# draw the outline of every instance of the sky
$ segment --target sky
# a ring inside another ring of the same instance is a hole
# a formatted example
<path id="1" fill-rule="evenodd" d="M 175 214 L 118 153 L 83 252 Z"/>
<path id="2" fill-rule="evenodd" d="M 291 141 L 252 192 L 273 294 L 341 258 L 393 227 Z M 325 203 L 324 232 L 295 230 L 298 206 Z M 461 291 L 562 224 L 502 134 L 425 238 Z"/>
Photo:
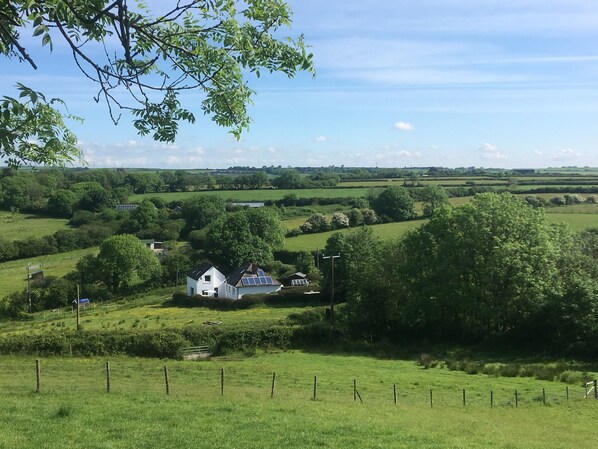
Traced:
<path id="1" fill-rule="evenodd" d="M 51 54 L 45 49 L 29 48 L 39 67 L 37 71 L 14 60 L 1 60 L 0 93 L 13 94 L 16 81 L 65 100 L 70 112 L 86 119 L 82 124 L 70 122 L 89 167 L 222 168 L 233 166 L 301 166 L 418 167 L 422 166 L 528 168 L 571 166 L 598 166 L 598 4 L 593 0 L 417 0 L 288 0 L 293 12 L 293 26 L 283 32 L 291 37 L 303 33 L 315 58 L 316 77 L 303 73 L 291 80 L 279 74 L 247 79 L 256 93 L 248 112 L 254 121 L 239 141 L 196 109 L 197 123 L 182 126 L 175 144 L 157 143 L 139 136 L 126 115 L 116 127 L 110 120 L 106 106 L 92 100 L 97 89 L 79 74 L 66 49 L 57 44 Z M 201 97 L 189 92 L 182 102 L 198 103 Z"/>

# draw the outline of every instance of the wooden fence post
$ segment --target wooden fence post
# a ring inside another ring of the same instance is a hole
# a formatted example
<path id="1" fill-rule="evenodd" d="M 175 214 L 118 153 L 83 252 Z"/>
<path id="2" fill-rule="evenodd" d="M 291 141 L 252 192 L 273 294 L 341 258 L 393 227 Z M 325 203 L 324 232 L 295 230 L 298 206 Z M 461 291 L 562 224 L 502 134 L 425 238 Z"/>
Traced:
<path id="1" fill-rule="evenodd" d="M 494 397 L 493 390 L 491 390 L 490 393 L 490 404 L 491 408 L 493 407 L 494 403 Z"/>
<path id="2" fill-rule="evenodd" d="M 598 381 L 596 378 L 593 382 L 594 392 L 594 398 L 597 399 L 598 399 Z"/>
<path id="3" fill-rule="evenodd" d="M 519 403 L 518 396 L 518 392 L 519 391 L 515 390 L 515 405 L 517 408 Z"/>
<path id="4" fill-rule="evenodd" d="M 317 376 L 314 376 L 313 387 L 313 400 L 315 403 L 317 396 Z"/>
<path id="5" fill-rule="evenodd" d="M 462 398 L 463 406 L 466 406 L 466 389 L 463 389 L 462 392 Z"/>
<path id="6" fill-rule="evenodd" d="M 354 379 L 353 382 L 353 390 L 354 402 L 356 402 L 357 398 L 357 394 L 356 379 Z"/>
<path id="7" fill-rule="evenodd" d="M 397 391 L 396 384 L 393 384 L 394 399 L 394 403 L 396 406 L 397 402 Z"/>
<path id="8" fill-rule="evenodd" d="M 433 393 L 431 387 L 429 391 L 430 406 L 433 407 Z"/>
<path id="9" fill-rule="evenodd" d="M 542 391 L 542 397 L 543 405 L 547 404 L 546 403 L 546 397 L 545 388 L 543 388 Z"/>
<path id="10" fill-rule="evenodd" d="M 567 385 L 566 387 L 566 399 L 568 402 L 569 398 L 569 389 Z"/>
<path id="11" fill-rule="evenodd" d="M 170 394 L 169 377 L 168 373 L 168 369 L 166 365 L 164 365 L 164 376 L 165 380 L 166 394 L 168 395 Z"/>
<path id="12" fill-rule="evenodd" d="M 271 393 L 271 399 L 272 399 L 274 395 L 275 385 L 275 381 L 276 375 L 274 371 L 272 376 Z"/>
<path id="13" fill-rule="evenodd" d="M 106 392 L 109 393 L 110 393 L 111 386 L 110 371 L 110 362 L 108 361 L 107 360 L 105 365 L 106 377 Z"/>
<path id="14" fill-rule="evenodd" d="M 36 393 L 40 393 L 41 389 L 41 377 L 40 360 L 38 359 L 36 359 Z"/>
<path id="15" fill-rule="evenodd" d="M 220 375 L 221 379 L 221 389 L 220 387 L 221 392 L 221 396 L 225 395 L 224 394 L 224 370 L 225 369 L 221 368 L 221 373 L 220 371 L 221 377 Z"/>

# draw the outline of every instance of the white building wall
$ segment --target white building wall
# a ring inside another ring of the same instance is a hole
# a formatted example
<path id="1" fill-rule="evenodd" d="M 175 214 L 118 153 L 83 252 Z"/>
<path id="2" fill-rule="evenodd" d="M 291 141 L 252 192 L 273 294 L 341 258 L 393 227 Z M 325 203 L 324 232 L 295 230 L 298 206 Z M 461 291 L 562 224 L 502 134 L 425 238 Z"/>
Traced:
<path id="1" fill-rule="evenodd" d="M 224 291 L 223 293 L 225 277 L 220 271 L 213 267 L 206 271 L 197 281 L 187 276 L 187 295 L 192 296 L 196 294 L 213 297 L 215 296 L 222 297 L 224 296 Z"/>

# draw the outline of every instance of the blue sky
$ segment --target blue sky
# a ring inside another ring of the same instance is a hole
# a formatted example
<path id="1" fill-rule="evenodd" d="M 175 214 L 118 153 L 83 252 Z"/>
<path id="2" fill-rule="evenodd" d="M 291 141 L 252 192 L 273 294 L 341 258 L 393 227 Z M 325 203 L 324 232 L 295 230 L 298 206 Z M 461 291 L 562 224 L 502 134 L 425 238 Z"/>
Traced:
<path id="1" fill-rule="evenodd" d="M 220 168 L 235 165 L 327 166 L 332 165 L 394 167 L 417 166 L 540 167 L 574 165 L 598 167 L 598 3 L 594 0 L 369 0 L 289 0 L 294 13 L 293 25 L 286 35 L 304 34 L 315 57 L 317 77 L 304 74 L 290 80 L 280 74 L 250 80 L 250 86 L 257 91 L 250 113 L 254 122 L 239 142 L 198 112 L 199 121 L 193 126 L 183 126 L 175 145 L 166 145 L 139 137 L 126 116 L 117 127 L 110 122 L 105 105 L 92 101 L 96 89 L 77 73 L 65 48 L 56 46 L 52 55 L 30 48 L 40 66 L 36 72 L 24 64 L 3 60 L 0 81 L 1 92 L 10 93 L 17 80 L 65 100 L 71 112 L 85 118 L 84 124 L 72 123 L 90 167 Z M 183 101 L 196 102 L 201 97 L 191 94 Z"/>

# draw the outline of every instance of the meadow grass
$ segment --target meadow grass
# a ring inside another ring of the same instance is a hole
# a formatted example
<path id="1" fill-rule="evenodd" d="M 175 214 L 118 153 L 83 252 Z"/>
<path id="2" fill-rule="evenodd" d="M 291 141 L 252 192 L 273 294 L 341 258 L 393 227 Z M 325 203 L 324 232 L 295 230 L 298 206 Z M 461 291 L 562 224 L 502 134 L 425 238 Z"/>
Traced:
<path id="1" fill-rule="evenodd" d="M 63 276 L 75 269 L 76 264 L 80 258 L 87 254 L 95 254 L 98 250 L 97 246 L 91 248 L 83 249 L 62 253 L 37 257 L 28 259 L 22 259 L 0 263 L 0 298 L 10 293 L 24 289 L 27 285 L 27 264 L 30 263 L 34 266 L 42 269 L 45 276 Z"/>
<path id="2" fill-rule="evenodd" d="M 121 330 L 134 329 L 153 330 L 165 328 L 179 328 L 192 324 L 197 325 L 209 321 L 219 321 L 223 327 L 252 322 L 270 322 L 274 323 L 287 318 L 289 314 L 303 312 L 307 307 L 289 307 L 262 305 L 257 305 L 247 309 L 226 311 L 214 310 L 204 307 L 177 307 L 169 303 L 173 289 L 160 289 L 131 298 L 104 303 L 92 303 L 88 308 L 80 310 L 82 328 L 86 330 Z M 23 322 L 13 321 L 0 321 L 0 335 L 27 333 L 38 333 L 72 331 L 76 329 L 76 316 L 68 306 L 63 308 L 34 313 L 34 321 Z"/>
<path id="3" fill-rule="evenodd" d="M 580 213 L 546 213 L 547 220 L 551 223 L 566 223 L 570 229 L 577 232 L 590 227 L 598 227 L 598 214 Z"/>
<path id="4" fill-rule="evenodd" d="M 219 196 L 227 200 L 238 202 L 250 202 L 252 201 L 261 202 L 269 200 L 280 200 L 286 195 L 294 195 L 298 198 L 345 198 L 366 197 L 371 188 L 333 188 L 329 189 L 291 189 L 287 190 L 283 189 L 243 190 L 219 190 L 184 192 L 172 192 L 139 194 L 131 195 L 128 201 L 139 202 L 146 198 L 158 197 L 166 201 L 181 201 L 197 195 L 214 195 Z"/>
<path id="5" fill-rule="evenodd" d="M 570 401 L 564 399 L 565 384 L 522 378 L 496 378 L 483 375 L 470 375 L 441 368 L 425 369 L 408 360 L 383 360 L 361 356 L 311 354 L 295 351 L 235 359 L 217 359 L 201 362 L 164 361 L 121 357 L 111 359 L 111 393 L 105 393 L 105 361 L 98 359 L 53 358 L 41 360 L 41 392 L 35 393 L 34 358 L 0 357 L 0 389 L 4 398 L 0 403 L 0 447 L 15 449 L 36 447 L 51 448 L 186 448 L 190 447 L 239 448 L 459 448 L 594 448 L 598 430 L 592 423 L 598 409 L 598 401 L 581 399 L 581 386 L 570 385 Z M 169 368 L 170 396 L 165 394 L 163 365 Z M 353 400 L 353 378 L 364 403 Z M 224 396 L 220 394 L 220 369 L 224 370 Z M 517 389 L 521 400 L 517 409 L 513 404 L 513 394 Z M 313 375 L 317 377 L 317 400 L 313 401 Z M 271 399 L 272 372 L 276 373 L 275 394 Z M 462 387 L 467 389 L 467 406 L 462 406 Z M 547 404 L 540 402 L 542 387 L 547 393 Z M 397 405 L 393 401 L 393 387 L 396 383 L 398 392 Z M 489 401 L 490 389 L 497 400 L 491 409 Z M 434 392 L 433 408 L 429 403 L 429 388 Z"/>
<path id="6" fill-rule="evenodd" d="M 59 230 L 70 228 L 66 219 L 43 217 L 30 214 L 24 214 L 13 212 L 0 211 L 0 227 L 2 230 L 2 238 L 9 240 L 21 240 L 32 236 L 39 237 L 52 234 Z"/>
<path id="7" fill-rule="evenodd" d="M 326 246 L 326 242 L 331 235 L 337 232 L 350 232 L 353 228 L 346 228 L 344 229 L 312 234 L 305 234 L 294 237 L 290 237 L 285 240 L 285 249 L 293 251 L 305 250 L 314 251 L 318 249 L 322 249 Z M 375 235 L 384 240 L 388 240 L 401 237 L 409 230 L 419 226 L 427 220 L 412 220 L 412 221 L 389 223 L 369 226 Z"/>

